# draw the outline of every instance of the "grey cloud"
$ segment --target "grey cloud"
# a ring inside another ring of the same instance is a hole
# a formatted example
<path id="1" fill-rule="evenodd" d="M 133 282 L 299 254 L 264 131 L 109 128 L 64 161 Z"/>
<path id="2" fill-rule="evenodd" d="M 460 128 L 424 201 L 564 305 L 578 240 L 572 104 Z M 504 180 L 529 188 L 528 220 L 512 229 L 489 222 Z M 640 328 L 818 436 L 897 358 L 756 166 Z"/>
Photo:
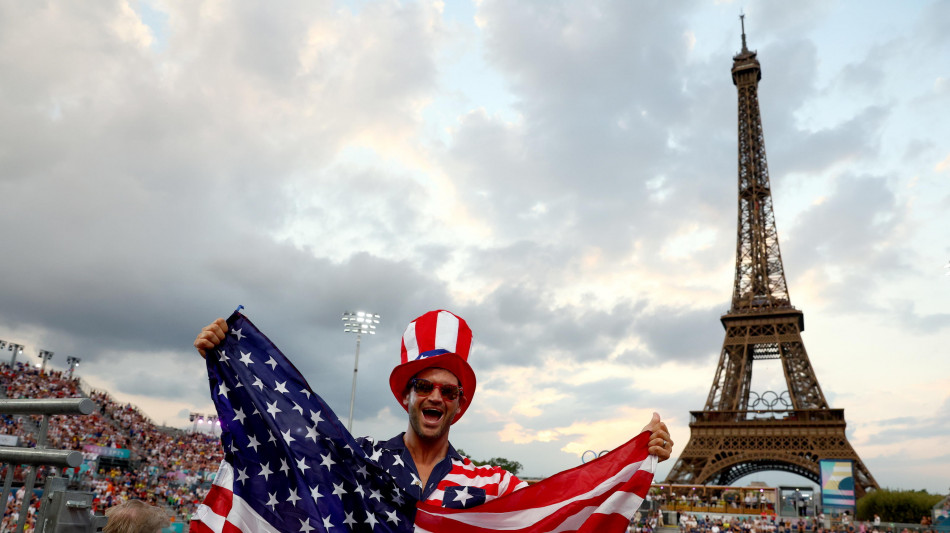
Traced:
<path id="1" fill-rule="evenodd" d="M 835 265 L 845 268 L 858 280 L 864 271 L 893 272 L 909 267 L 900 252 L 899 230 L 907 215 L 904 206 L 900 205 L 886 180 L 880 177 L 844 175 L 837 179 L 834 191 L 822 202 L 803 211 L 788 233 L 786 251 L 783 255 L 788 271 L 799 276 L 811 267 L 827 267 Z"/>
<path id="2" fill-rule="evenodd" d="M 718 355 L 716 348 L 721 342 L 724 332 L 718 318 L 721 313 L 728 305 L 724 303 L 713 308 L 690 310 L 660 308 L 648 313 L 642 313 L 635 322 L 635 329 L 642 339 L 646 342 L 657 361 L 668 360 L 697 363 L 705 362 Z"/>

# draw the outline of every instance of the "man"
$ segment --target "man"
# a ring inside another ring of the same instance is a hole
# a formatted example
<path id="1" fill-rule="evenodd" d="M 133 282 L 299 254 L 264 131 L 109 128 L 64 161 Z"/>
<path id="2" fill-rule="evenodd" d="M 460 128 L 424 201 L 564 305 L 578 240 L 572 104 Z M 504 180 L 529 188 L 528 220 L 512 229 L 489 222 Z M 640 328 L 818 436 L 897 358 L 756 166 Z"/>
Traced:
<path id="1" fill-rule="evenodd" d="M 407 466 L 407 474 L 396 479 L 401 488 L 419 500 L 445 507 L 462 508 L 480 504 L 519 489 L 528 485 L 509 472 L 494 466 L 476 466 L 467 458 L 462 457 L 449 442 L 450 427 L 462 417 L 471 404 L 476 388 L 475 374 L 468 362 L 472 339 L 472 332 L 465 320 L 448 311 L 439 310 L 426 313 L 411 322 L 402 337 L 401 362 L 391 371 L 390 388 L 395 398 L 408 414 L 408 430 L 382 444 L 380 463 L 397 463 Z M 670 457 L 672 443 L 667 427 L 654 412 L 653 420 L 643 429 L 651 432 L 649 452 L 662 461 Z M 224 340 L 228 330 L 225 320 L 220 318 L 201 330 L 193 345 L 202 356 Z M 377 451 L 371 438 L 356 439 L 370 453 Z"/>
<path id="2" fill-rule="evenodd" d="M 107 524 L 102 533 L 160 533 L 162 529 L 169 524 L 169 516 L 164 510 L 156 506 L 150 505 L 140 500 L 132 500 L 117 505 L 106 510 L 105 514 L 108 518 Z"/>

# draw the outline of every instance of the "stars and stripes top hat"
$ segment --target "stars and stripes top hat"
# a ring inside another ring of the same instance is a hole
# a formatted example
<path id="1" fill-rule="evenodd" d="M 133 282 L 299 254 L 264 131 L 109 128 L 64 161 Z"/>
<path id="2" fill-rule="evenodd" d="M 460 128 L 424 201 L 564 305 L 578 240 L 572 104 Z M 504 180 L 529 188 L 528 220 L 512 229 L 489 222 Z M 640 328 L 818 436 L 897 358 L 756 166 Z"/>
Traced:
<path id="1" fill-rule="evenodd" d="M 393 370 L 390 377 L 391 390 L 399 403 L 404 409 L 409 410 L 402 402 L 404 392 L 410 379 L 420 372 L 428 368 L 442 368 L 451 372 L 458 378 L 465 400 L 460 403 L 459 410 L 452 423 L 457 422 L 471 403 L 476 387 L 476 380 L 474 372 L 468 363 L 468 359 L 472 343 L 472 332 L 465 320 L 448 311 L 442 310 L 434 310 L 426 313 L 412 321 L 408 326 L 402 338 L 401 351 L 401 362 Z"/>

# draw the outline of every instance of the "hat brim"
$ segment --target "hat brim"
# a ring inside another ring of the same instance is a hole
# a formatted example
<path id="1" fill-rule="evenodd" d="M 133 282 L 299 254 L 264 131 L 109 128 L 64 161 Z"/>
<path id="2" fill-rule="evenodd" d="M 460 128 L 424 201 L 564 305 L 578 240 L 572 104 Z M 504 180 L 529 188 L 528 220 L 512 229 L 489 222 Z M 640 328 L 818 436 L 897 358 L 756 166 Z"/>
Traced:
<path id="1" fill-rule="evenodd" d="M 389 378 L 391 390 L 397 400 L 398 404 L 408 411 L 408 406 L 403 403 L 403 394 L 410 379 L 420 372 L 428 368 L 443 368 L 454 374 L 463 390 L 465 401 L 461 403 L 459 411 L 455 416 L 452 423 L 457 422 L 468 408 L 472 401 L 476 386 L 476 380 L 474 372 L 466 361 L 454 353 L 445 353 L 425 358 L 411 361 L 395 366 Z"/>

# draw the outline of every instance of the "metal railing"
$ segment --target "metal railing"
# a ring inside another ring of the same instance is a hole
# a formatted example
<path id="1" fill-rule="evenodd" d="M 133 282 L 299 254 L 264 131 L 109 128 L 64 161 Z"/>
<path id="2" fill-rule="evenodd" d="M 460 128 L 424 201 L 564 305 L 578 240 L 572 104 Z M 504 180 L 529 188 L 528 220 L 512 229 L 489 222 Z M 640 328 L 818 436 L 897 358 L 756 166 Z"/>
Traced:
<path id="1" fill-rule="evenodd" d="M 0 501 L 6 503 L 12 488 L 14 470 L 17 465 L 28 465 L 28 471 L 24 485 L 24 494 L 18 513 L 19 517 L 14 532 L 23 533 L 35 484 L 38 466 L 55 466 L 62 469 L 79 467 L 82 463 L 82 455 L 79 451 L 46 449 L 50 415 L 87 415 L 95 411 L 95 404 L 90 398 L 69 398 L 65 399 L 0 399 L 0 415 L 42 415 L 36 448 L 27 448 L 12 446 L 0 446 L 0 463 L 4 463 L 7 469 Z M 69 529 L 73 531 L 100 531 L 106 522 L 106 518 L 93 516 L 91 512 L 93 494 L 66 491 L 66 479 L 61 477 L 52 477 L 47 480 L 34 532 L 38 533 Z"/>

